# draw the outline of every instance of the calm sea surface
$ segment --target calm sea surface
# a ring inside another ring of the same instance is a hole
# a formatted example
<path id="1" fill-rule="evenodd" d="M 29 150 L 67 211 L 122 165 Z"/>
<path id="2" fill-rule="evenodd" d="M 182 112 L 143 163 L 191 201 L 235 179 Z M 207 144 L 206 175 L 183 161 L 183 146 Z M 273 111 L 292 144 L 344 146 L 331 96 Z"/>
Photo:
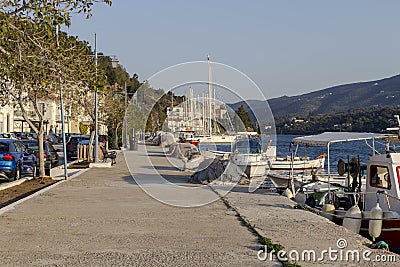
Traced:
<path id="1" fill-rule="evenodd" d="M 330 144 L 330 163 L 332 171 L 336 171 L 337 167 L 338 160 L 342 159 L 346 162 L 353 157 L 358 158 L 359 156 L 362 165 L 365 165 L 369 157 L 372 153 L 372 150 L 366 145 L 365 141 L 351 141 L 353 142 L 336 143 Z M 290 149 L 290 144 L 292 139 L 299 136 L 295 135 L 277 135 L 277 156 L 283 156 L 291 154 Z M 327 147 L 311 147 L 299 146 L 298 150 L 296 155 L 301 156 L 308 156 L 312 159 L 324 153 L 328 154 L 327 153 Z M 203 146 L 199 145 L 200 150 L 205 150 L 207 149 L 225 151 L 230 151 L 231 149 L 229 145 Z M 383 151 L 383 146 L 379 144 L 375 140 L 375 146 L 379 151 Z M 328 160 L 326 158 L 325 165 L 325 169 L 327 169 Z M 373 142 L 368 141 L 369 145 Z"/>

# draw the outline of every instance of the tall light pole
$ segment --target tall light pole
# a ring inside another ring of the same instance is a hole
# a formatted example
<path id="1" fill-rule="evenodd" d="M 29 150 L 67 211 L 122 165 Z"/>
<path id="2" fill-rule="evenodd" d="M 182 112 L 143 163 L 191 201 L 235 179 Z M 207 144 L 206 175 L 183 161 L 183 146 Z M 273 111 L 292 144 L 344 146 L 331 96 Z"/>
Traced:
<path id="1" fill-rule="evenodd" d="M 66 147 L 65 125 L 64 117 L 64 113 L 63 94 L 63 90 L 62 73 L 60 68 L 59 73 L 59 82 L 60 90 L 59 92 L 61 117 L 62 125 L 62 133 L 63 147 L 64 167 L 64 179 L 68 181 L 68 173 Z M 58 49 L 59 47 L 59 26 L 56 26 L 56 42 Z"/>
<path id="2" fill-rule="evenodd" d="M 95 117 L 95 136 L 94 134 L 95 141 L 94 163 L 98 163 L 98 119 L 98 101 L 97 82 L 97 72 L 98 64 L 97 45 L 97 36 L 95 32 L 95 101 L 94 105 L 95 105 L 94 109 Z"/>

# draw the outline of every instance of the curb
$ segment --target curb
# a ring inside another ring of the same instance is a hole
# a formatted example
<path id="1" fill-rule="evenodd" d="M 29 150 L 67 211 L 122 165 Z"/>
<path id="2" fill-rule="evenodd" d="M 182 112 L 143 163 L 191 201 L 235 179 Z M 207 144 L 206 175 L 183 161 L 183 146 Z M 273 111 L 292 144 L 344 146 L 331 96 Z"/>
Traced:
<path id="1" fill-rule="evenodd" d="M 29 180 L 30 179 L 24 178 L 22 178 L 16 181 L 10 182 L 9 182 L 3 185 L 0 185 L 0 191 L 3 190 L 10 188 L 14 186 L 20 185 L 22 183 Z"/>

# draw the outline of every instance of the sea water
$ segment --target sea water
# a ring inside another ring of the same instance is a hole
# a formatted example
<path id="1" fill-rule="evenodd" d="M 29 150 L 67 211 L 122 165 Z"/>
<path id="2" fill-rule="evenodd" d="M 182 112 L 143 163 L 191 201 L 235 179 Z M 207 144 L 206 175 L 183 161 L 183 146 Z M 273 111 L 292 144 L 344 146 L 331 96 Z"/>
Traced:
<path id="1" fill-rule="evenodd" d="M 331 171 L 337 171 L 337 165 L 340 158 L 346 163 L 353 157 L 360 160 L 360 165 L 366 165 L 367 160 L 373 153 L 372 149 L 365 144 L 367 143 L 364 140 L 360 141 L 355 141 L 330 144 L 330 160 L 329 160 Z M 276 149 L 277 156 L 291 156 L 291 142 L 293 138 L 301 136 L 299 135 L 277 135 L 276 142 L 277 140 Z M 328 154 L 327 147 L 319 147 L 313 146 L 307 147 L 299 144 L 296 155 L 299 156 L 308 156 L 311 160 L 322 154 Z M 227 152 L 231 151 L 231 144 L 203 144 L 199 143 L 199 151 L 212 150 L 223 151 Z M 380 141 L 375 141 L 375 147 L 381 154 L 384 150 L 384 144 Z M 327 169 L 328 159 L 326 159 L 324 168 Z M 367 140 L 368 144 L 372 145 L 372 140 Z M 265 144 L 268 143 L 268 140 L 263 140 Z"/>

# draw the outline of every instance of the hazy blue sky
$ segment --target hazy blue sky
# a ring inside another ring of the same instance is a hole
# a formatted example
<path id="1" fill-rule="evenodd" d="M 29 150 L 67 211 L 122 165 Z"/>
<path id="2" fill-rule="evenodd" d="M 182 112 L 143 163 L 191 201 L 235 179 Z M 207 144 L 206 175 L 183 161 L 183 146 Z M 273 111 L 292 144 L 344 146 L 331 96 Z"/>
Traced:
<path id="1" fill-rule="evenodd" d="M 212 60 L 229 65 L 247 74 L 262 90 L 267 98 L 305 93 L 340 84 L 378 79 L 392 76 L 400 73 L 400 1 L 341 0 L 329 1 L 313 0 L 271 1 L 267 0 L 251 1 L 217 0 L 188 1 L 182 0 L 149 0 L 143 1 L 113 0 L 113 5 L 109 7 L 101 3 L 94 8 L 93 18 L 86 20 L 80 17 L 73 18 L 73 24 L 67 31 L 93 44 L 95 31 L 98 37 L 98 50 L 110 55 L 116 55 L 130 74 L 137 73 L 140 80 L 144 80 L 162 69 L 178 63 L 196 60 L 206 60 L 207 54 L 211 55 Z"/>

